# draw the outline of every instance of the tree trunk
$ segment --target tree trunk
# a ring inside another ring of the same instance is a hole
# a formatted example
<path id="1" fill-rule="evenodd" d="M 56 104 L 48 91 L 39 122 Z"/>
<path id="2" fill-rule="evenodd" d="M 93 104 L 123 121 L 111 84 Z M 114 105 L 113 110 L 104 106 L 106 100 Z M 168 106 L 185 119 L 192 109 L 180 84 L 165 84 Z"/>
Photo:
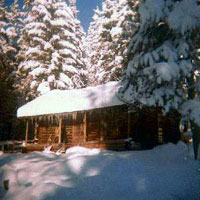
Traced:
<path id="1" fill-rule="evenodd" d="M 192 134 L 193 143 L 193 147 L 195 159 L 196 161 L 198 157 L 198 150 L 200 142 L 200 127 L 192 121 L 190 121 Z"/>
<path id="2" fill-rule="evenodd" d="M 195 160 L 197 160 L 198 155 L 198 151 L 200 139 L 200 127 L 192 120 L 190 120 L 192 135 L 193 141 L 193 145 Z M 194 71 L 191 77 L 187 79 L 188 85 L 189 86 L 188 89 L 188 100 L 190 100 L 191 98 L 191 100 L 195 98 L 196 91 L 195 90 Z"/>

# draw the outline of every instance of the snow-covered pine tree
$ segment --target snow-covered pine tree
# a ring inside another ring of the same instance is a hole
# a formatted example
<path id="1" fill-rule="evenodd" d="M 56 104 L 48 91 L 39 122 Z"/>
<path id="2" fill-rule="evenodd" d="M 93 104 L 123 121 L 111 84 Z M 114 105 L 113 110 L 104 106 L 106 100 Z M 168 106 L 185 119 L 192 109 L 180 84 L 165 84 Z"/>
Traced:
<path id="1" fill-rule="evenodd" d="M 194 61 L 195 55 L 195 40 L 199 33 L 200 21 L 200 8 L 195 0 L 166 1 L 162 0 L 146 0 L 141 5 L 139 9 L 140 19 L 140 27 L 138 31 L 133 37 L 130 49 L 130 58 L 126 72 L 123 77 L 121 91 L 122 97 L 127 103 L 162 107 L 166 112 L 171 109 L 175 109 L 181 112 L 181 108 L 184 108 L 182 112 L 183 117 L 188 117 L 192 123 L 193 136 L 196 135 L 200 136 L 195 127 L 200 126 L 200 102 L 195 87 L 195 83 L 194 74 L 198 67 Z M 197 159 L 197 150 L 195 156 Z"/>
<path id="2" fill-rule="evenodd" d="M 6 69 L 12 73 L 16 66 L 16 58 L 15 56 L 17 52 L 17 45 L 16 41 L 18 37 L 19 27 L 20 19 L 19 21 L 20 15 L 18 1 L 19 0 L 15 0 L 13 4 L 10 6 L 6 6 L 4 1 L 0 2 L 0 44 L 1 42 L 0 49 L 0 53 L 1 58 L 0 60 L 1 64 L 1 68 L 2 70 L 2 66 L 6 71 Z"/>
<path id="3" fill-rule="evenodd" d="M 34 0 L 23 0 L 24 4 L 24 8 L 30 8 L 31 7 Z"/>
<path id="4" fill-rule="evenodd" d="M 89 48 L 89 55 L 91 62 L 90 64 L 92 68 L 95 68 L 95 79 L 98 80 L 98 83 L 103 83 L 114 80 L 118 80 L 121 78 L 121 74 L 124 68 L 124 64 L 127 58 L 127 48 L 129 44 L 131 37 L 135 31 L 137 27 L 137 13 L 136 11 L 139 1 L 125 0 L 105 0 L 102 4 L 102 11 L 96 10 L 94 17 L 94 22 L 92 22 L 89 30 L 87 39 Z M 97 42 L 92 41 L 93 37 Z M 95 30 L 95 34 L 93 33 Z"/>
<path id="5" fill-rule="evenodd" d="M 16 109 L 16 98 L 13 87 L 14 81 L 14 73 L 17 67 L 16 56 L 18 49 L 16 41 L 18 37 L 20 16 L 18 0 L 15 0 L 10 6 L 6 6 L 5 1 L 0 1 L 0 97 L 1 95 L 0 102 L 0 140 L 11 139 L 13 138 L 14 134 L 12 134 L 12 128 L 13 128 Z"/>
<path id="6" fill-rule="evenodd" d="M 69 4 L 75 17 L 75 22 L 74 20 L 75 26 L 75 31 L 77 39 L 77 46 L 76 46 L 78 49 L 77 53 L 81 63 L 79 64 L 83 67 L 82 68 L 80 71 L 82 75 L 82 79 L 83 78 L 86 85 L 88 84 L 88 73 L 86 67 L 86 63 L 88 62 L 87 58 L 87 54 L 84 48 L 85 48 L 84 43 L 85 43 L 86 33 L 85 33 L 80 21 L 77 18 L 77 14 L 79 11 L 77 10 L 76 1 L 77 0 L 68 0 L 69 2 Z"/>
<path id="7" fill-rule="evenodd" d="M 96 78 L 97 79 L 99 84 L 104 83 L 109 81 L 110 77 L 109 75 L 109 78 L 107 73 L 106 75 L 105 67 L 108 67 L 109 63 L 111 63 L 113 60 L 113 55 L 115 54 L 115 50 L 111 47 L 113 47 L 113 43 L 112 39 L 110 35 L 110 31 L 113 25 L 116 24 L 116 21 L 112 19 L 112 15 L 114 14 L 117 7 L 117 2 L 113 0 L 106 0 L 102 2 L 102 13 L 101 28 L 99 34 L 100 34 L 98 38 L 98 46 L 95 52 L 95 62 L 97 71 Z"/>
<path id="8" fill-rule="evenodd" d="M 104 44 L 107 49 L 107 52 L 102 52 L 104 53 L 101 59 L 102 61 L 98 67 L 101 69 L 100 72 L 101 76 L 100 77 L 102 83 L 114 80 L 121 80 L 121 75 L 124 69 L 125 64 L 127 61 L 127 49 L 133 35 L 137 28 L 138 24 L 138 15 L 136 11 L 140 1 L 134 0 L 135 1 L 129 0 L 118 0 L 114 2 L 113 7 L 115 8 L 109 19 L 103 21 L 103 27 L 101 35 L 101 39 L 100 42 L 102 42 L 102 47 Z M 105 12 L 108 12 L 109 7 L 105 6 Z"/>
<path id="9" fill-rule="evenodd" d="M 20 62 L 18 69 L 18 88 L 27 100 L 33 98 L 50 90 L 55 89 L 70 89 L 84 87 L 86 79 L 84 67 L 85 68 L 84 60 L 82 57 L 83 53 L 81 47 L 83 33 L 79 22 L 74 15 L 69 4 L 68 6 L 64 0 L 35 0 L 32 4 L 32 8 L 30 12 L 29 11 L 24 21 L 26 25 L 22 31 L 22 35 L 19 41 L 21 48 L 21 50 L 18 55 Z"/>
<path id="10" fill-rule="evenodd" d="M 76 4 L 76 0 L 68 0 L 68 1 L 73 13 L 75 14 L 73 15 L 77 17 L 78 10 L 77 9 Z"/>
<path id="11" fill-rule="evenodd" d="M 97 76 L 98 72 L 97 63 L 98 57 L 97 50 L 99 47 L 99 40 L 100 34 L 102 27 L 102 13 L 99 9 L 98 6 L 94 11 L 93 20 L 90 24 L 88 31 L 88 32 L 84 45 L 85 45 L 85 49 L 87 49 L 87 55 L 86 55 L 88 60 L 87 65 L 86 65 L 89 76 L 89 80 L 88 78 L 89 83 L 87 84 L 92 85 L 97 85 L 99 82 L 96 76 Z"/>

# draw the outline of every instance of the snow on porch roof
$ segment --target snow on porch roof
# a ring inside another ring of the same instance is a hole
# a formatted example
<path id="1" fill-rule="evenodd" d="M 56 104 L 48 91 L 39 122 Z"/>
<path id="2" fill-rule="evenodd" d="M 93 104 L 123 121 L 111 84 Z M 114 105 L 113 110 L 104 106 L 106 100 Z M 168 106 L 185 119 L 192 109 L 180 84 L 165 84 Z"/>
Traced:
<path id="1" fill-rule="evenodd" d="M 17 117 L 25 117 L 34 116 L 63 113 L 78 111 L 88 110 L 100 108 L 108 107 L 125 104 L 118 99 L 117 95 L 120 84 L 119 82 L 110 82 L 106 84 L 100 85 L 93 87 L 89 87 L 81 89 L 65 90 L 53 90 L 44 95 L 41 96 L 19 108 L 17 111 Z"/>

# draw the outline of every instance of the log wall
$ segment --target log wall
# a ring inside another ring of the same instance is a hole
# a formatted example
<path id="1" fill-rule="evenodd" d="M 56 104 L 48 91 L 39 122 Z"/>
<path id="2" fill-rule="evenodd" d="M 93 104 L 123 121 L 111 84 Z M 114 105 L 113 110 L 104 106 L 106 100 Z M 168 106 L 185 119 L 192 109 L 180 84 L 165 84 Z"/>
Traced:
<path id="1" fill-rule="evenodd" d="M 101 113 L 95 111 L 88 114 L 87 121 L 87 141 L 99 141 L 116 140 L 123 139 L 127 138 L 128 134 L 128 114 L 127 109 L 123 106 L 120 107 L 116 107 L 110 108 L 104 110 L 103 109 Z"/>
<path id="2" fill-rule="evenodd" d="M 66 143 L 70 143 L 68 144 L 72 143 L 72 137 L 73 125 L 67 125 L 65 126 L 64 127 L 64 142 Z"/>
<path id="3" fill-rule="evenodd" d="M 135 141 L 141 143 L 142 147 L 146 149 L 152 148 L 158 144 L 158 129 L 157 112 L 155 109 L 147 108 L 145 109 L 144 109 L 134 113 L 131 113 L 131 136 L 134 140 Z"/>
<path id="4" fill-rule="evenodd" d="M 151 148 L 159 144 L 160 141 L 165 142 L 174 142 L 175 137 L 177 141 L 179 137 L 177 134 L 178 121 L 174 121 L 172 116 L 163 117 L 159 115 L 157 109 L 147 108 L 138 112 L 128 114 L 128 110 L 126 106 L 115 106 L 115 107 L 100 109 L 93 110 L 80 113 L 76 113 L 76 118 L 65 118 L 64 115 L 59 117 L 59 121 L 47 122 L 43 121 L 38 123 L 37 128 L 38 144 L 42 144 L 46 145 L 51 144 L 57 144 L 61 142 L 67 147 L 78 145 L 89 147 L 94 147 L 112 149 L 115 147 L 119 149 L 122 149 L 124 139 L 131 137 L 137 142 L 141 143 L 143 148 Z M 160 117 L 158 121 L 158 116 Z M 159 138 L 162 137 L 162 140 Z"/>
<path id="5" fill-rule="evenodd" d="M 86 137 L 86 141 L 100 141 L 100 124 L 103 117 L 103 115 L 101 119 L 101 114 L 100 114 L 96 111 L 94 111 L 87 114 L 87 128 L 86 133 L 87 131 Z"/>
<path id="6" fill-rule="evenodd" d="M 53 125 L 55 126 L 51 125 L 53 126 L 39 126 L 38 131 L 38 143 L 40 144 L 55 143 L 56 143 L 56 134 L 57 126 Z"/>

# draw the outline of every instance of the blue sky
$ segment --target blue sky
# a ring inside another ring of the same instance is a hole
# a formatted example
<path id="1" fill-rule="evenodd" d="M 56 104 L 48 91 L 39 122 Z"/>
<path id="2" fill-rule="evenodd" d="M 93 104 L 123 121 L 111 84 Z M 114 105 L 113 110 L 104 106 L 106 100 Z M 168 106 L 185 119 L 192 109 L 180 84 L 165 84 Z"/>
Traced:
<path id="1" fill-rule="evenodd" d="M 82 23 L 84 30 L 87 31 L 90 21 L 91 22 L 93 14 L 93 9 L 97 8 L 95 7 L 97 6 L 101 7 L 101 4 L 102 0 L 77 0 L 77 7 L 80 12 L 79 12 L 78 16 L 79 18 Z"/>
<path id="2" fill-rule="evenodd" d="M 79 10 L 78 17 L 81 22 L 83 27 L 86 32 L 87 32 L 89 25 L 90 21 L 91 22 L 93 14 L 93 10 L 98 6 L 101 7 L 101 4 L 102 0 L 77 0 L 77 9 Z M 12 0 L 6 0 L 5 2 L 9 4 L 14 1 Z M 23 2 L 23 0 L 20 0 L 20 2 Z"/>

